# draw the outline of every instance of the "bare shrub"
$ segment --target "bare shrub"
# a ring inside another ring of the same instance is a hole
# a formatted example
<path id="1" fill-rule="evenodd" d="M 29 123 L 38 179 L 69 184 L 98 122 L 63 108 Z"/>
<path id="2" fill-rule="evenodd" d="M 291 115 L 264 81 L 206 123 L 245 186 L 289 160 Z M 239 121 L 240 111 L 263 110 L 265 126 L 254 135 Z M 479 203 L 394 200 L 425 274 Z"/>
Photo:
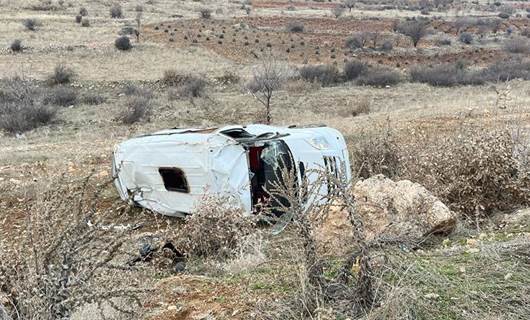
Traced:
<path id="1" fill-rule="evenodd" d="M 334 174 L 326 170 L 314 170 L 310 173 L 313 177 L 312 182 L 304 181 L 300 187 L 296 175 L 290 168 L 284 168 L 275 173 L 277 177 L 266 190 L 273 202 L 281 207 L 275 211 L 284 213 L 274 227 L 279 232 L 284 231 L 287 224 L 291 224 L 300 243 L 301 258 L 299 262 L 300 268 L 300 285 L 299 289 L 288 302 L 289 306 L 279 316 L 265 317 L 269 319 L 297 319 L 297 315 L 302 319 L 331 319 L 335 318 L 332 311 L 326 311 L 325 307 L 341 305 L 346 306 L 343 314 L 352 317 L 371 308 L 374 303 L 374 289 L 373 285 L 371 260 L 364 230 L 362 218 L 355 211 L 354 200 L 348 189 L 350 182 L 345 178 L 343 168 Z M 325 276 L 325 268 L 329 266 L 323 258 L 317 254 L 314 228 L 325 220 L 332 204 L 341 206 L 347 215 L 347 219 L 352 228 L 353 238 L 356 247 L 341 264 L 339 269 L 331 275 Z M 324 187 L 329 191 L 325 194 L 319 193 Z M 270 309 L 278 310 L 278 306 L 274 305 Z M 356 267 L 357 272 L 353 271 Z"/>
<path id="2" fill-rule="evenodd" d="M 38 20 L 31 18 L 23 20 L 23 24 L 27 30 L 34 31 L 38 30 L 37 29 L 37 27 L 41 26 L 41 24 Z"/>
<path id="3" fill-rule="evenodd" d="M 215 79 L 219 84 L 224 85 L 236 84 L 240 82 L 241 78 L 238 74 L 232 71 L 228 70 L 227 70 L 220 76 L 216 76 Z"/>
<path id="4" fill-rule="evenodd" d="M 367 32 L 358 32 L 353 35 L 349 37 L 345 40 L 345 46 L 350 49 L 360 49 L 364 48 L 369 40 L 369 37 Z"/>
<path id="5" fill-rule="evenodd" d="M 133 84 L 129 84 L 124 87 L 123 92 L 126 96 L 137 96 L 142 97 L 148 99 L 152 99 L 154 96 L 153 91 L 148 88 L 140 86 L 137 86 Z"/>
<path id="6" fill-rule="evenodd" d="M 528 205 L 530 201 L 530 195 L 528 191 L 530 187 L 529 168 L 521 168 L 515 153 L 515 142 L 509 130 L 470 127 L 463 127 L 457 134 L 446 137 L 440 137 L 420 151 L 411 163 L 407 164 L 407 169 L 404 175 L 420 183 L 440 197 L 451 209 L 461 213 L 470 218 L 479 219 L 497 210 L 508 210 L 521 205 Z"/>
<path id="7" fill-rule="evenodd" d="M 110 14 L 111 18 L 118 19 L 124 18 L 123 17 L 123 13 L 121 5 L 117 3 L 114 3 L 110 8 Z"/>
<path id="8" fill-rule="evenodd" d="M 303 67 L 299 70 L 300 74 L 300 77 L 305 80 L 311 82 L 317 82 L 324 86 L 330 86 L 340 82 L 341 78 L 339 70 L 335 66 L 331 65 L 308 65 Z"/>
<path id="9" fill-rule="evenodd" d="M 76 23 L 81 23 L 83 18 L 84 17 L 80 15 L 76 15 L 75 19 Z"/>
<path id="10" fill-rule="evenodd" d="M 344 66 L 343 72 L 344 76 L 344 79 L 347 81 L 355 80 L 356 79 L 368 70 L 368 64 L 365 63 L 359 60 L 351 60 L 353 61 L 348 61 Z"/>
<path id="11" fill-rule="evenodd" d="M 126 99 L 125 105 L 125 109 L 121 113 L 118 119 L 124 124 L 132 124 L 144 120 L 148 120 L 152 112 L 151 100 L 145 97 L 139 96 L 131 96 Z"/>
<path id="12" fill-rule="evenodd" d="M 433 86 L 442 86 L 449 87 L 459 85 L 482 85 L 486 80 L 486 78 L 481 71 L 470 71 L 464 67 L 462 67 L 457 64 L 441 64 L 430 67 L 424 66 L 416 66 L 411 69 L 410 73 L 412 82 L 428 83 Z"/>
<path id="13" fill-rule="evenodd" d="M 342 16 L 345 10 L 345 9 L 342 5 L 338 5 L 334 7 L 331 10 L 332 15 L 336 18 L 338 18 Z"/>
<path id="14" fill-rule="evenodd" d="M 10 308 L 8 316 L 14 320 L 35 319 L 51 320 L 56 319 L 69 319 L 78 308 L 93 302 L 100 308 L 104 305 L 121 312 L 135 314 L 134 306 L 140 307 L 140 295 L 150 290 L 145 289 L 135 276 L 137 272 L 133 269 L 120 267 L 116 260 L 128 233 L 104 227 L 102 212 L 95 209 L 101 207 L 99 201 L 103 187 L 90 183 L 88 178 L 83 181 L 73 181 L 62 178 L 54 181 L 53 187 L 41 189 L 35 195 L 36 201 L 26 206 L 26 221 L 16 241 L 2 241 L 2 249 L 0 253 L 0 291 L 7 299 Z M 124 307 L 117 306 L 115 298 L 125 303 Z"/>
<path id="15" fill-rule="evenodd" d="M 388 52 L 393 50 L 393 45 L 392 41 L 387 40 L 386 42 L 385 40 L 379 49 L 379 50 L 383 51 Z"/>
<path id="16" fill-rule="evenodd" d="M 459 37 L 459 41 L 466 44 L 471 44 L 473 41 L 473 34 L 472 34 L 468 32 L 462 32 Z"/>
<path id="17" fill-rule="evenodd" d="M 396 141 L 394 133 L 388 122 L 384 126 L 380 126 L 371 132 L 363 131 L 359 135 L 352 136 L 349 144 L 350 154 L 353 170 L 358 173 L 361 178 L 368 178 L 374 175 L 383 174 L 390 178 L 396 177 L 401 173 L 402 165 L 400 158 L 400 149 Z"/>
<path id="18" fill-rule="evenodd" d="M 22 52 L 23 50 L 22 41 L 20 39 L 16 39 L 11 43 L 10 47 L 11 51 L 16 52 Z"/>
<path id="19" fill-rule="evenodd" d="M 458 17 L 453 24 L 454 24 L 455 30 L 457 35 L 458 34 L 462 31 L 464 31 L 471 26 L 475 25 L 476 24 L 476 20 L 474 18 L 465 16 L 466 17 Z"/>
<path id="20" fill-rule="evenodd" d="M 271 101 L 274 93 L 282 88 L 287 78 L 287 71 L 285 67 L 271 57 L 267 57 L 260 65 L 254 67 L 253 71 L 253 75 L 250 81 L 246 83 L 245 87 L 265 108 L 265 122 L 270 125 L 272 118 Z"/>
<path id="21" fill-rule="evenodd" d="M 50 0 L 41 0 L 37 3 L 32 4 L 29 8 L 32 10 L 37 11 L 56 11 L 60 9 L 60 7 L 56 5 Z"/>
<path id="22" fill-rule="evenodd" d="M 82 27 L 90 27 L 90 22 L 88 18 L 83 18 L 81 24 Z"/>
<path id="23" fill-rule="evenodd" d="M 191 74 L 187 74 L 185 78 L 180 83 L 176 88 L 176 94 L 181 98 L 191 98 L 206 97 L 206 88 L 208 84 L 207 80 L 200 76 Z"/>
<path id="24" fill-rule="evenodd" d="M 218 196 L 210 196 L 203 199 L 200 203 L 186 219 L 185 224 L 179 231 L 174 241 L 179 249 L 185 252 L 186 255 L 191 258 L 209 258 L 223 260 L 229 258 L 233 258 L 237 251 L 241 249 L 245 237 L 254 232 L 255 220 L 253 217 L 246 217 L 242 209 L 233 205 L 229 198 Z"/>
<path id="25" fill-rule="evenodd" d="M 162 81 L 165 85 L 170 86 L 178 86 L 182 84 L 187 80 L 188 74 L 172 69 L 168 69 L 170 70 L 165 70 L 162 79 Z"/>
<path id="26" fill-rule="evenodd" d="M 202 8 L 199 10 L 200 16 L 201 18 L 206 19 L 210 19 L 211 17 L 212 12 L 211 9 L 207 8 Z"/>
<path id="27" fill-rule="evenodd" d="M 81 7 L 79 10 L 79 15 L 84 16 L 82 17 L 88 16 L 88 9 L 87 11 L 86 7 Z"/>
<path id="28" fill-rule="evenodd" d="M 357 2 L 357 0 L 343 0 L 343 2 L 344 6 L 348 8 L 350 13 L 352 10 L 355 6 Z"/>
<path id="29" fill-rule="evenodd" d="M 501 81 L 508 81 L 513 79 L 517 79 L 530 80 L 530 62 L 525 62 L 514 60 L 508 60 L 506 61 L 500 61 L 489 66 L 484 70 L 482 72 L 485 79 L 496 82 Z"/>
<path id="30" fill-rule="evenodd" d="M 296 33 L 300 33 L 304 32 L 305 28 L 303 23 L 299 21 L 292 21 L 287 24 L 286 29 L 289 32 Z"/>
<path id="31" fill-rule="evenodd" d="M 71 82 L 77 74 L 71 69 L 63 64 L 60 64 L 55 67 L 53 72 L 52 74 L 48 76 L 48 83 L 51 85 L 56 85 L 67 84 Z"/>
<path id="32" fill-rule="evenodd" d="M 529 54 L 530 52 L 530 40 L 526 39 L 522 37 L 517 37 L 513 39 L 506 40 L 504 44 L 504 49 L 509 52 L 511 53 L 520 54 Z"/>
<path id="33" fill-rule="evenodd" d="M 412 42 L 414 47 L 416 47 L 420 40 L 427 34 L 428 26 L 429 25 L 427 20 L 420 19 L 416 20 L 404 21 L 397 24 L 396 29 L 398 32 L 410 38 Z"/>
<path id="34" fill-rule="evenodd" d="M 50 90 L 49 90 L 43 100 L 44 104 L 48 104 L 66 107 L 68 106 L 75 105 L 77 101 L 78 95 L 77 91 L 70 87 L 62 86 L 58 86 Z"/>
<path id="35" fill-rule="evenodd" d="M 98 105 L 106 102 L 108 100 L 107 99 L 104 95 L 96 93 L 87 93 L 82 96 L 80 100 L 82 102 L 81 103 L 89 105 Z"/>
<path id="36" fill-rule="evenodd" d="M 208 82 L 205 78 L 201 76 L 188 73 L 180 72 L 176 70 L 171 69 L 165 71 L 162 80 L 163 83 L 168 86 L 177 87 L 169 92 L 170 98 L 174 99 L 183 98 L 189 98 L 206 97 L 206 90 Z"/>
<path id="37" fill-rule="evenodd" d="M 131 49 L 132 47 L 131 41 L 130 41 L 129 37 L 125 36 L 121 36 L 116 39 L 114 44 L 116 48 L 122 51 L 127 51 Z"/>
<path id="38" fill-rule="evenodd" d="M 350 116 L 356 117 L 357 116 L 364 114 L 368 114 L 371 112 L 370 101 L 371 100 L 366 99 L 362 99 L 358 101 L 354 104 L 354 106 L 349 110 L 350 112 Z"/>
<path id="39" fill-rule="evenodd" d="M 376 68 L 372 68 L 363 74 L 358 78 L 357 83 L 361 85 L 367 85 L 377 87 L 383 87 L 395 85 L 402 81 L 402 78 L 400 73 L 394 70 L 388 68 L 382 67 L 378 67 Z"/>
<path id="40" fill-rule="evenodd" d="M 12 78 L 8 79 L 3 79 L 1 83 L 0 96 L 0 129 L 10 134 L 19 134 L 45 125 L 51 122 L 55 119 L 57 111 L 56 107 L 45 105 L 42 101 L 42 96 L 41 91 L 30 82 L 20 78 Z"/>

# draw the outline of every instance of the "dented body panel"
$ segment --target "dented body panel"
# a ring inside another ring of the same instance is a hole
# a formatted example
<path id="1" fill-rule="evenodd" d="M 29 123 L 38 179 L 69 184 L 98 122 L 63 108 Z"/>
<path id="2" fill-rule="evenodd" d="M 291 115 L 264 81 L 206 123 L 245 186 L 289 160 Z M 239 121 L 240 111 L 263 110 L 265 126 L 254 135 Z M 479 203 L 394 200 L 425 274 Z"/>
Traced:
<path id="1" fill-rule="evenodd" d="M 230 126 L 217 129 L 172 129 L 134 138 L 121 143 L 115 147 L 113 159 L 113 174 L 115 178 L 115 184 L 122 199 L 164 215 L 181 216 L 191 213 L 203 196 L 210 195 L 224 196 L 233 200 L 233 204 L 240 207 L 247 213 L 252 213 L 264 183 L 271 176 L 266 174 L 277 165 L 276 160 L 280 157 L 286 157 L 296 170 L 298 179 L 317 179 L 309 174 L 304 174 L 312 169 L 325 168 L 335 161 L 334 168 L 345 168 L 343 173 L 349 180 L 350 174 L 348 155 L 344 138 L 337 130 L 325 127 L 303 128 L 260 125 Z"/>

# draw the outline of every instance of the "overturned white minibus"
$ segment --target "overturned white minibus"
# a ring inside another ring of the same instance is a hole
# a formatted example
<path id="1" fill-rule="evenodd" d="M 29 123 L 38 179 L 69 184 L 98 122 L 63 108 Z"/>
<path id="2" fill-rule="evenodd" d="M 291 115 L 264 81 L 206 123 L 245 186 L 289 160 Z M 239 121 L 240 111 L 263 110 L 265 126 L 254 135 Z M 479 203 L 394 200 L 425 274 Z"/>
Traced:
<path id="1" fill-rule="evenodd" d="M 217 195 L 233 199 L 235 204 L 250 214 L 267 198 L 267 186 L 278 178 L 277 169 L 286 167 L 295 173 L 299 182 L 312 183 L 312 169 L 324 168 L 330 173 L 349 180 L 351 175 L 347 147 L 343 136 L 338 130 L 323 126 L 299 127 L 294 126 L 282 127 L 254 124 L 245 126 L 229 126 L 221 128 L 195 129 L 171 129 L 133 138 L 119 144 L 115 148 L 113 158 L 113 174 L 115 178 L 115 184 L 122 199 L 162 214 L 181 217 L 191 213 L 194 208 L 203 197 L 209 195 Z"/>

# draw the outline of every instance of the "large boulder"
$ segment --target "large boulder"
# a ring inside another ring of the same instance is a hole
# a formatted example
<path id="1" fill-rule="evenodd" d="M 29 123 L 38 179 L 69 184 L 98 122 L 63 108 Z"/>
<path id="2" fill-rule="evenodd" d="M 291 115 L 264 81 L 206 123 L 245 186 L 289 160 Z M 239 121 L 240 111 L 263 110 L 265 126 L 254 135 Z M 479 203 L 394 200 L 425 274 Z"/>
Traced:
<path id="1" fill-rule="evenodd" d="M 431 234 L 450 233 L 456 225 L 456 215 L 436 197 L 421 185 L 407 180 L 395 182 L 383 175 L 377 175 L 368 179 L 357 182 L 353 189 L 357 213 L 363 218 L 367 239 L 382 238 L 420 239 Z"/>
<path id="2" fill-rule="evenodd" d="M 439 200 L 421 185 L 407 180 L 395 182 L 382 175 L 377 175 L 368 179 L 357 182 L 352 190 L 355 197 L 356 212 L 363 219 L 365 232 L 368 241 L 377 239 L 378 240 L 409 242 L 416 242 L 431 234 L 442 233 L 450 233 L 456 225 L 456 216 Z M 315 229 L 315 238 L 318 244 L 319 251 L 323 254 L 340 255 L 348 253 L 355 245 L 351 225 L 346 211 L 339 206 L 333 206 L 324 220 Z"/>

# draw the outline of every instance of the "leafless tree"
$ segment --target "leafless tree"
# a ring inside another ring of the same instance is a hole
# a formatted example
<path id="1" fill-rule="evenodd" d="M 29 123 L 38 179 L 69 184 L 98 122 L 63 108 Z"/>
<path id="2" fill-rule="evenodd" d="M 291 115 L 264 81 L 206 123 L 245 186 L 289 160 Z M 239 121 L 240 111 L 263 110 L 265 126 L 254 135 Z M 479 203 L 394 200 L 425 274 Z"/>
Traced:
<path id="1" fill-rule="evenodd" d="M 348 8 L 349 10 L 349 12 L 351 12 L 353 8 L 354 8 L 357 1 L 355 0 L 344 0 L 344 6 Z"/>
<path id="2" fill-rule="evenodd" d="M 396 29 L 398 32 L 410 38 L 415 48 L 419 42 L 427 33 L 428 25 L 428 21 L 421 19 L 418 20 L 414 20 L 401 22 L 402 23 L 397 24 Z"/>
<path id="3" fill-rule="evenodd" d="M 266 57 L 260 65 L 254 67 L 252 79 L 246 84 L 246 89 L 265 107 L 266 119 L 266 123 L 270 124 L 272 120 L 271 109 L 271 100 L 275 92 L 283 87 L 285 81 L 287 76 L 287 70 L 284 65 L 280 63 L 272 57 Z"/>

